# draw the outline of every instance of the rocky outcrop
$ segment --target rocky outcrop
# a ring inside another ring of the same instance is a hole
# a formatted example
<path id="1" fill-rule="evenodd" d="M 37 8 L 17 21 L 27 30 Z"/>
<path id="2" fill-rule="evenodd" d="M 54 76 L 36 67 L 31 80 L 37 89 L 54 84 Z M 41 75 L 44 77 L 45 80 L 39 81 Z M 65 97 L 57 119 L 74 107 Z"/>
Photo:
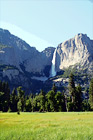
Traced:
<path id="1" fill-rule="evenodd" d="M 59 44 L 57 48 L 51 47 L 46 48 L 44 51 L 40 52 L 34 47 L 32 47 L 24 41 L 17 37 L 13 35 L 7 30 L 0 29 L 0 80 L 7 80 L 12 87 L 16 87 L 21 85 L 23 87 L 28 91 L 37 92 L 37 89 L 39 89 L 43 87 L 43 83 L 49 78 L 50 74 L 50 73 L 54 50 L 55 50 L 55 64 L 56 72 L 60 72 L 60 71 L 70 67 L 77 67 L 79 70 L 84 69 L 88 71 L 90 73 L 92 73 L 93 69 L 93 40 L 90 40 L 90 38 L 83 34 L 79 34 L 77 35 L 73 38 L 60 44 Z M 48 87 L 49 89 L 50 84 L 49 82 Z M 63 85 L 64 83 L 64 79 L 62 83 Z M 31 90 L 35 89 L 35 91 Z M 57 82 L 59 85 L 58 81 Z"/>
<path id="2" fill-rule="evenodd" d="M 80 70 L 80 68 L 89 69 L 87 70 L 92 71 L 93 69 L 93 41 L 89 39 L 85 33 L 85 35 L 83 34 L 79 34 L 77 35 L 73 38 L 62 43 L 58 45 L 56 55 L 56 71 L 60 71 L 61 69 L 68 68 L 70 66 L 75 67 L 73 66 L 77 66 Z"/>
<path id="3" fill-rule="evenodd" d="M 13 87 L 21 86 L 23 87 L 27 90 L 33 91 L 32 90 L 35 85 L 35 89 L 36 91 L 37 87 L 42 86 L 42 83 L 38 81 L 44 81 L 44 78 L 48 78 L 50 73 L 52 57 L 54 52 L 55 48 L 51 47 L 45 49 L 44 51 L 40 52 L 34 47 L 32 47 L 24 41 L 17 37 L 13 35 L 7 30 L 0 29 L 0 80 L 4 80 L 9 82 L 12 88 Z"/>
<path id="4" fill-rule="evenodd" d="M 32 47 L 29 45 L 24 41 L 17 37 L 13 35 L 8 31 L 6 30 L 0 29 L 0 64 L 5 65 L 10 65 L 14 66 L 19 69 L 19 71 L 23 72 L 24 74 L 24 72 L 35 73 L 33 74 L 37 73 L 42 76 L 45 75 L 44 71 L 46 67 L 47 66 L 51 66 L 51 62 L 54 49 L 53 47 L 50 47 L 46 49 L 42 52 L 38 52 L 40 51 L 36 50 L 36 48 Z"/>

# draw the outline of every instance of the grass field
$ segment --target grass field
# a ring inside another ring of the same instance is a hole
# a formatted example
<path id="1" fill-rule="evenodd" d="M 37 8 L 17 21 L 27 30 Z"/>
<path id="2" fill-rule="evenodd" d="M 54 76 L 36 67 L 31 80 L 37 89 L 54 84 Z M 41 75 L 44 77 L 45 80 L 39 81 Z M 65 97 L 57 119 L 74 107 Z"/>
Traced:
<path id="1" fill-rule="evenodd" d="M 93 140 L 93 112 L 81 112 L 79 113 L 75 112 L 69 113 L 71 112 L 66 113 L 68 112 L 63 113 L 59 112 L 60 113 L 22 113 L 19 115 L 16 114 L 18 113 L 0 113 L 0 140 Z"/>

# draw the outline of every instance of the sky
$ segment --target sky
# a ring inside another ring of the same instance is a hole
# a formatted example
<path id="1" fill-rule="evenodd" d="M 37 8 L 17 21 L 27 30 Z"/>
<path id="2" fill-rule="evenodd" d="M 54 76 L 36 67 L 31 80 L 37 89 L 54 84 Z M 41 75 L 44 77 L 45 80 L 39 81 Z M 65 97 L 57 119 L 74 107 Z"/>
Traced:
<path id="1" fill-rule="evenodd" d="M 93 0 L 0 0 L 0 28 L 7 29 L 13 34 L 21 38 L 26 41 L 26 42 L 32 46 L 36 47 L 37 50 L 41 51 L 50 46 L 56 47 L 61 43 L 71 38 L 72 38 L 79 33 L 83 33 L 90 37 L 90 39 L 93 39 Z"/>

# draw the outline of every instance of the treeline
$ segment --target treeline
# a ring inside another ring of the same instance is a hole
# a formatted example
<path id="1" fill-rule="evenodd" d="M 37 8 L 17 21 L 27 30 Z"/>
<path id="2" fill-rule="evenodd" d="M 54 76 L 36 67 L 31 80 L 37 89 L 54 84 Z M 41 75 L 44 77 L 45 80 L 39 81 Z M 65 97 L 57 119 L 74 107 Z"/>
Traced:
<path id="1" fill-rule="evenodd" d="M 42 89 L 39 94 L 33 94 L 25 95 L 25 91 L 22 90 L 22 87 L 18 87 L 16 90 L 15 87 L 10 95 L 10 90 L 9 86 L 7 82 L 1 82 L 0 80 L 0 111 L 7 112 L 17 112 L 19 113 L 20 111 L 25 112 L 36 112 L 34 111 L 42 112 L 46 112 L 46 111 L 50 112 L 72 111 L 89 111 L 93 110 L 93 79 L 91 80 L 89 90 L 89 100 L 84 100 L 83 98 L 82 89 L 80 85 L 79 84 L 76 88 L 74 81 L 74 75 L 71 73 L 69 77 L 69 84 L 68 91 L 69 89 L 69 94 L 66 94 L 64 90 L 63 92 L 57 91 L 57 88 L 54 83 L 53 86 L 51 90 L 47 93 L 45 93 Z"/>

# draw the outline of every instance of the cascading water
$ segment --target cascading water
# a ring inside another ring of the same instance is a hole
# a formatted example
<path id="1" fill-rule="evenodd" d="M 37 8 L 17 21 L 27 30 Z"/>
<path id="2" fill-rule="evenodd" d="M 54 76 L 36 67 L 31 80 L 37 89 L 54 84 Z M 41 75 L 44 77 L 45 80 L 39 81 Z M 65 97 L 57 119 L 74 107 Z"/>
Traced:
<path id="1" fill-rule="evenodd" d="M 50 77 L 54 77 L 56 74 L 55 66 L 56 54 L 56 48 L 53 54 L 52 64 L 51 69 Z"/>

